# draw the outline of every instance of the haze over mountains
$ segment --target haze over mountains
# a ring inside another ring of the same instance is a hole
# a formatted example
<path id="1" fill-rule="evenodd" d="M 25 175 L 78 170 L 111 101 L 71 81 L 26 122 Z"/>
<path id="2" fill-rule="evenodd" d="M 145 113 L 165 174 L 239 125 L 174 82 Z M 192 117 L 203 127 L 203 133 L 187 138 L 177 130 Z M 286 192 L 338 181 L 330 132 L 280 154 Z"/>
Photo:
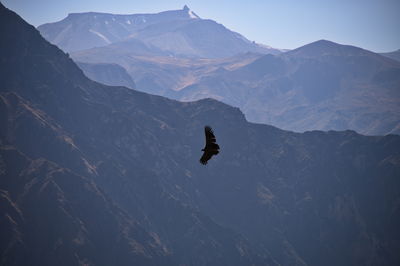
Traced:
<path id="1" fill-rule="evenodd" d="M 400 231 L 398 225 L 400 221 L 400 136 L 370 137 L 359 135 L 353 131 L 333 132 L 314 131 L 301 134 L 281 130 L 271 126 L 248 123 L 239 109 L 210 99 L 184 103 L 122 87 L 111 87 L 89 80 L 68 56 L 42 38 L 37 30 L 0 4 L 0 68 L 4 71 L 0 77 L 0 228 L 1 232 L 0 245 L 1 263 L 5 265 L 320 265 L 399 265 Z M 205 167 L 197 163 L 204 143 L 203 127 L 206 123 L 212 125 L 222 152 Z"/>
<path id="2" fill-rule="evenodd" d="M 104 47 L 95 48 L 74 53 L 70 56 L 79 64 L 83 62 L 93 65 L 100 64 L 117 64 L 125 68 L 135 82 L 137 89 L 149 93 L 165 96 L 176 97 L 175 92 L 187 86 L 200 81 L 202 77 L 207 76 L 216 71 L 226 71 L 226 69 L 235 69 L 252 62 L 263 55 L 262 54 L 250 53 L 240 54 L 229 58 L 209 59 L 193 59 L 164 56 L 155 56 L 147 53 L 142 54 L 128 50 L 117 48 L 112 45 Z M 102 82 L 100 78 L 101 74 L 95 75 L 88 73 L 89 77 L 93 78 L 97 81 Z M 106 84 L 112 84 L 113 80 L 108 80 Z M 84 72 L 87 69 L 83 68 Z"/>
<path id="3" fill-rule="evenodd" d="M 136 50 L 136 46 L 132 46 L 131 40 L 145 47 L 154 54 L 159 54 L 194 57 L 216 58 L 232 56 L 244 52 L 279 53 L 279 50 L 252 42 L 241 35 L 228 29 L 212 20 L 201 19 L 185 5 L 182 10 L 167 11 L 155 14 L 118 15 L 103 13 L 82 13 L 70 14 L 62 21 L 42 25 L 37 28 L 45 38 L 65 51 L 70 52 L 118 43 L 117 47 L 121 46 Z"/>
<path id="4" fill-rule="evenodd" d="M 60 22 L 46 24 L 38 27 L 43 36 L 66 51 L 72 51 L 72 56 L 78 63 L 103 64 L 117 64 L 124 68 L 134 81 L 138 90 L 179 100 L 194 100 L 211 97 L 240 108 L 250 121 L 271 124 L 278 127 L 299 132 L 316 129 L 323 130 L 342 130 L 351 129 L 363 134 L 371 135 L 400 134 L 400 62 L 386 58 L 396 58 L 396 53 L 384 54 L 385 57 L 363 49 L 322 40 L 299 48 L 293 51 L 285 52 L 250 42 L 240 35 L 211 20 L 202 19 L 186 6 L 181 10 L 168 11 L 154 14 L 118 15 L 98 13 L 71 14 Z M 111 80 L 108 76 L 101 73 L 96 74 L 93 66 L 89 73 L 87 68 L 82 68 L 91 79 L 111 85 L 128 84 Z"/>

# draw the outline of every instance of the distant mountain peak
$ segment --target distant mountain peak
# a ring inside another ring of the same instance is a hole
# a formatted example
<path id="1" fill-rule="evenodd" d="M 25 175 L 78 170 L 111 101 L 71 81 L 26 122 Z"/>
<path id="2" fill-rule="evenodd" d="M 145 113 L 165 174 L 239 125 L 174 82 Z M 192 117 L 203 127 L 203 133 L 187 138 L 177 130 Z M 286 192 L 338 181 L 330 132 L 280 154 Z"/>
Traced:
<path id="1" fill-rule="evenodd" d="M 324 48 L 331 47 L 336 47 L 341 45 L 341 44 L 333 42 L 334 41 L 324 40 L 326 39 L 322 39 L 315 41 L 305 45 L 299 48 L 300 49 L 306 47 L 326 47 Z"/>
<path id="2" fill-rule="evenodd" d="M 290 51 L 285 54 L 290 55 L 303 56 L 310 57 L 328 55 L 339 55 L 343 56 L 348 55 L 358 55 L 367 53 L 371 53 L 370 52 L 361 48 L 350 45 L 341 44 L 326 40 L 323 39 L 307 44 L 296 49 Z"/>
<path id="3" fill-rule="evenodd" d="M 200 17 L 195 13 L 191 10 L 190 9 L 187 5 L 183 5 L 185 6 L 182 8 L 183 11 L 188 13 L 189 17 L 193 19 L 200 19 Z"/>
<path id="4" fill-rule="evenodd" d="M 334 41 L 324 40 L 326 39 L 322 39 L 310 43 L 299 48 L 299 49 L 307 47 L 310 47 L 314 49 L 318 48 L 323 49 L 337 49 L 340 47 L 346 46 L 345 45 L 333 42 Z"/>
<path id="5" fill-rule="evenodd" d="M 323 44 L 327 45 L 338 44 L 334 42 L 329 40 L 323 39 L 319 39 L 321 40 L 318 40 L 312 43 L 317 44 Z"/>
<path id="6" fill-rule="evenodd" d="M 189 56 L 213 58 L 220 57 L 229 57 L 239 53 L 250 51 L 264 53 L 279 53 L 280 51 L 267 46 L 262 46 L 250 41 L 238 33 L 232 31 L 212 20 L 201 18 L 186 5 L 182 8 L 151 14 L 130 14 L 82 13 L 70 14 L 69 17 L 57 22 L 40 25 L 38 29 L 47 40 L 58 46 L 67 52 L 74 52 L 126 41 L 133 38 L 143 42 L 147 45 L 177 56 Z"/>

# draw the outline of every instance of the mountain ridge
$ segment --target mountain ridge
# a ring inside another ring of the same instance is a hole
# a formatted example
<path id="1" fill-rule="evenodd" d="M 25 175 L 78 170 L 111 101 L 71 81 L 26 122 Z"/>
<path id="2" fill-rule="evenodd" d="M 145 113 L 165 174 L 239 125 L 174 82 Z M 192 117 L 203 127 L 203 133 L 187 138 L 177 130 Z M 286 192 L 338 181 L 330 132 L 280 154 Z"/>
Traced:
<path id="1" fill-rule="evenodd" d="M 387 134 L 392 133 L 399 134 L 397 129 L 399 124 L 398 115 L 400 111 L 397 104 L 400 98 L 398 93 L 400 66 L 398 62 L 366 50 L 356 47 L 336 44 L 329 41 L 318 41 L 279 55 L 265 55 L 246 65 L 232 71 L 211 74 L 172 95 L 175 99 L 186 100 L 194 100 L 211 95 L 216 98 L 229 104 L 240 107 L 250 121 L 272 124 L 285 129 L 303 132 L 308 130 L 317 129 L 327 130 L 332 129 L 341 130 L 352 129 L 364 134 Z M 385 101 L 385 105 L 377 103 Z"/>
<path id="2" fill-rule="evenodd" d="M 247 51 L 270 53 L 278 53 L 281 51 L 266 46 L 262 46 L 249 41 L 239 33 L 233 32 L 226 28 L 222 25 L 210 19 L 202 19 L 198 16 L 185 5 L 183 9 L 168 11 L 152 14 L 113 15 L 113 14 L 92 12 L 71 14 L 66 18 L 60 21 L 52 23 L 48 23 L 38 26 L 38 29 L 45 38 L 67 52 L 74 52 L 91 48 L 104 46 L 133 38 L 143 41 L 148 44 L 176 56 L 202 57 L 209 58 L 217 58 L 231 56 L 241 52 L 249 52 Z M 174 45 L 178 45 L 180 43 L 185 43 L 186 50 L 178 49 L 174 49 Z M 205 31 L 214 36 L 215 40 L 212 38 L 204 39 Z M 141 32 L 147 34 L 150 38 L 140 38 Z M 221 46 L 220 43 L 225 43 L 225 49 L 215 49 Z M 162 32 L 159 31 L 160 27 L 164 29 Z M 151 29 L 155 27 L 156 31 Z"/>
<path id="3" fill-rule="evenodd" d="M 397 61 L 400 61 L 400 49 L 397 50 L 392 52 L 384 53 L 379 53 L 382 55 L 389 58 L 393 59 Z"/>
<path id="4" fill-rule="evenodd" d="M 77 265 L 81 264 L 114 265 L 279 265 L 397 265 L 400 260 L 397 248 L 400 242 L 399 215 L 400 136 L 368 137 L 350 131 L 293 133 L 267 125 L 249 123 L 239 109 L 211 99 L 194 102 L 180 102 L 122 87 L 111 87 L 89 80 L 66 54 L 44 40 L 34 28 L 0 5 L 0 28 L 4 38 L 0 39 L 1 67 L 7 72 L 0 76 L 0 152 L 0 201 L 0 214 L 7 226 L 1 226 L 2 234 L 10 237 L 0 239 L 2 261 L 22 266 L 27 261 L 37 265 Z M 204 140 L 204 124 L 212 125 L 222 152 L 205 167 L 197 163 Z M 31 220 L 23 230 L 9 219 L 20 222 L 20 213 Z M 24 246 L 12 245 L 19 236 Z M 21 262 L 25 247 L 29 252 Z M 26 205 L 15 201 L 19 197 Z M 15 227 L 19 232 L 13 235 Z"/>

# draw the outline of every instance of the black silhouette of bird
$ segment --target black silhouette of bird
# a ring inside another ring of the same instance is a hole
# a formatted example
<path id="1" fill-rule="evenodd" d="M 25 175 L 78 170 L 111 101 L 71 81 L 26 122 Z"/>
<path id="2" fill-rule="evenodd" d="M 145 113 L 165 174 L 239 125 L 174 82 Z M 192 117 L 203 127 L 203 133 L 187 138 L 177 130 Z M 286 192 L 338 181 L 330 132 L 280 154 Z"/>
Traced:
<path id="1" fill-rule="evenodd" d="M 219 146 L 216 142 L 216 139 L 212 129 L 210 126 L 205 126 L 205 133 L 206 143 L 205 147 L 201 150 L 204 151 L 204 152 L 201 158 L 200 159 L 200 163 L 204 165 L 206 165 L 208 161 L 209 160 L 210 160 L 213 155 L 217 155 L 219 152 L 220 147 Z"/>

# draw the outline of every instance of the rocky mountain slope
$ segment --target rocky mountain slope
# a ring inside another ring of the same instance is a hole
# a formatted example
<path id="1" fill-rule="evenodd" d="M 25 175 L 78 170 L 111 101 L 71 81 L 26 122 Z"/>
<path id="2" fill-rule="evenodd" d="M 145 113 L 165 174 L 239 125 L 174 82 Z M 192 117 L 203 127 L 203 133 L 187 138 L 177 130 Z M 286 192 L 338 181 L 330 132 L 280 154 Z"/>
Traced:
<path id="1" fill-rule="evenodd" d="M 155 14 L 144 14 L 118 15 L 103 13 L 83 13 L 69 14 L 68 17 L 58 22 L 41 25 L 37 28 L 45 38 L 65 51 L 70 52 L 104 46 L 117 43 L 129 48 L 131 40 L 139 42 L 150 50 L 161 51 L 169 55 L 208 58 L 216 58 L 227 57 L 246 52 L 273 53 L 279 53 L 280 51 L 264 45 L 260 45 L 250 41 L 238 33 L 232 31 L 212 20 L 202 19 L 186 6 L 180 10 L 167 11 Z"/>
<path id="2" fill-rule="evenodd" d="M 163 154 L 147 126 L 159 126 L 157 116 L 151 114 L 165 115 L 156 108 L 168 109 L 174 102 L 142 94 L 126 88 L 107 87 L 86 78 L 78 67 L 59 49 L 43 40 L 39 33 L 1 5 L 1 31 L 5 36 L 0 43 L 2 54 L 1 68 L 6 70 L 1 77 L 1 147 L 3 152 L 1 159 L 1 188 L 6 205 L 1 205 L 1 215 L 8 225 L 0 228 L 10 237 L 1 239 L 2 263 L 24 265 L 29 261 L 31 265 L 76 265 L 81 264 L 104 265 L 158 265 L 162 264 L 221 265 L 263 265 L 268 263 L 266 256 L 257 254 L 250 243 L 239 234 L 219 225 L 192 206 L 186 204 L 167 189 L 162 176 L 155 173 L 153 168 L 142 164 L 149 161 L 150 151 Z M 127 147 L 120 139 L 132 126 L 136 127 Z M 144 152 L 133 154 L 123 154 L 122 146 L 131 149 Z M 125 102 L 129 108 L 142 105 L 147 111 L 126 110 Z M 121 128 L 125 120 L 134 119 Z"/>
<path id="3" fill-rule="evenodd" d="M 183 103 L 121 87 L 110 87 L 88 80 L 70 58 L 56 47 L 43 40 L 38 32 L 0 4 L 0 28 L 3 37 L 0 41 L 1 67 L 5 72 L 0 77 L 0 147 L 1 232 L 0 251 L 2 264 L 30 265 L 133 265 L 397 265 L 400 261 L 398 250 L 400 243 L 400 204 L 400 136 L 375 137 L 362 136 L 352 131 L 336 132 L 313 131 L 301 134 L 284 131 L 271 126 L 249 123 L 238 109 L 210 99 Z M 198 163 L 204 140 L 203 127 L 206 123 L 213 126 L 222 152 L 205 167 Z"/>

